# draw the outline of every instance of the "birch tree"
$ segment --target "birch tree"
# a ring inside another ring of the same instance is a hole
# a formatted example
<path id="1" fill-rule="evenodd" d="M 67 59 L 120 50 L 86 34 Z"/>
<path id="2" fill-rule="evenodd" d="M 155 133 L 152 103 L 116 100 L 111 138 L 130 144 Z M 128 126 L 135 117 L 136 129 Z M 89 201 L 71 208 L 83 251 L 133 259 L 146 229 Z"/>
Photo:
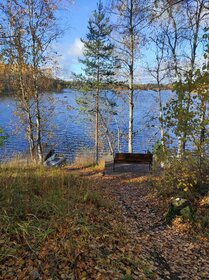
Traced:
<path id="1" fill-rule="evenodd" d="M 43 159 L 43 132 L 42 130 L 44 121 L 42 112 L 41 103 L 42 89 L 39 82 L 40 79 L 43 75 L 43 68 L 46 64 L 49 58 L 48 53 L 49 48 L 53 41 L 59 36 L 60 32 L 56 26 L 56 22 L 55 13 L 58 8 L 60 1 L 52 0 L 42 0 L 36 1 L 28 0 L 8 1 L 1 1 L 0 4 L 4 19 L 3 32 L 6 38 L 4 49 L 4 59 L 11 65 L 14 72 L 18 79 L 15 81 L 17 90 L 17 96 L 20 110 L 27 127 L 26 133 L 30 148 L 30 153 L 33 158 L 36 157 L 41 162 Z"/>
<path id="2" fill-rule="evenodd" d="M 186 12 L 187 16 L 188 30 L 187 41 L 189 46 L 189 50 L 188 55 L 186 52 L 186 57 L 188 61 L 189 65 L 188 69 L 186 69 L 187 73 L 186 74 L 187 78 L 192 82 L 194 79 L 195 72 L 198 66 L 198 49 L 202 42 L 202 33 L 207 24 L 207 22 L 209 19 L 209 2 L 206 0 L 196 0 L 191 2 L 186 0 Z M 185 108 L 188 115 L 190 114 L 190 109 L 192 101 L 192 92 L 188 90 L 185 94 L 187 98 L 186 99 L 186 103 Z M 189 125 L 187 120 L 185 120 L 184 129 L 183 141 L 182 145 L 183 153 L 186 149 L 187 137 L 187 131 L 189 130 L 188 125 Z"/>
<path id="3" fill-rule="evenodd" d="M 166 62 L 165 63 L 166 59 L 165 51 L 166 53 L 165 44 L 166 39 L 165 37 L 165 33 L 163 32 L 159 33 L 161 26 L 158 26 L 158 32 L 153 34 L 150 38 L 150 43 L 155 49 L 155 55 L 154 66 L 150 67 L 148 64 L 148 70 L 150 74 L 154 79 L 156 82 L 157 87 L 158 103 L 159 112 L 160 132 L 160 140 L 163 150 L 165 150 L 165 136 L 164 123 L 163 121 L 164 117 L 163 112 L 163 108 L 161 94 L 161 89 L 162 83 L 165 79 L 167 76 L 167 72 L 168 66 Z"/>
<path id="4" fill-rule="evenodd" d="M 208 135 L 208 127 L 209 121 L 207 113 L 208 112 L 209 92 L 209 86 L 208 88 L 209 80 L 209 28 L 205 28 L 205 33 L 203 37 L 205 41 L 204 58 L 203 63 L 201 67 L 195 71 L 193 79 L 193 92 L 195 92 L 198 96 L 200 101 L 197 107 L 198 111 L 199 118 L 197 118 L 198 122 L 196 123 L 195 124 L 194 131 L 197 133 L 194 133 L 196 137 L 194 137 L 194 142 L 195 142 L 200 160 L 205 156 L 205 153 L 206 139 Z"/>
<path id="5" fill-rule="evenodd" d="M 164 31 L 166 36 L 166 45 L 167 49 L 170 54 L 170 70 L 174 75 L 174 81 L 176 81 L 175 89 L 177 94 L 177 99 L 170 103 L 170 106 L 167 111 L 167 125 L 171 127 L 175 127 L 174 131 L 178 139 L 178 153 L 179 157 L 183 156 L 186 149 L 186 144 L 189 136 L 191 136 L 192 130 L 192 124 L 195 112 L 193 110 L 193 105 L 191 97 L 192 91 L 191 84 L 197 64 L 198 53 L 200 53 L 201 36 L 207 16 L 206 2 L 205 0 L 185 1 L 180 1 L 176 3 L 171 3 L 167 1 L 160 1 L 161 9 L 163 12 L 163 18 L 157 20 L 163 20 L 165 23 Z M 167 7 L 165 12 L 165 6 Z"/>
<path id="6" fill-rule="evenodd" d="M 134 103 L 133 96 L 134 98 L 134 85 L 135 73 L 139 56 L 140 45 L 141 45 L 143 40 L 140 36 L 146 16 L 147 8 L 144 1 L 132 0 L 118 0 L 116 1 L 112 1 L 112 12 L 113 16 L 116 20 L 114 31 L 114 40 L 116 44 L 117 48 L 117 55 L 120 62 L 121 67 L 120 76 L 124 78 L 125 83 L 128 79 L 128 92 L 129 114 L 128 141 L 128 152 L 131 153 L 133 152 L 133 136 L 134 130 L 133 125 Z M 146 4 L 147 6 L 149 1 L 148 0 Z"/>

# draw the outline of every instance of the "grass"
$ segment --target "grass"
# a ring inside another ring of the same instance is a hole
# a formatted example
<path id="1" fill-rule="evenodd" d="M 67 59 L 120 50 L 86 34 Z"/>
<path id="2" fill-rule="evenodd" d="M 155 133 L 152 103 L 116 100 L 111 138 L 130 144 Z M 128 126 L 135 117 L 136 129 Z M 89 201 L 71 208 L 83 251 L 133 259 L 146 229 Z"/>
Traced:
<path id="1" fill-rule="evenodd" d="M 98 164 L 95 163 L 95 157 L 94 152 L 93 150 L 89 150 L 83 151 L 83 150 L 81 151 L 77 151 L 77 155 L 76 153 L 72 166 L 72 167 L 80 169 L 85 168 L 85 169 L 89 169 L 89 171 L 99 171 L 99 172 L 104 170 L 104 167 L 105 163 L 103 159 L 99 160 Z"/>
<path id="2" fill-rule="evenodd" d="M 50 219 L 70 216 L 74 215 L 72 210 L 78 203 L 85 204 L 94 204 L 98 207 L 103 206 L 107 203 L 99 195 L 96 191 L 91 191 L 90 185 L 88 180 L 84 180 L 77 176 L 68 174 L 64 170 L 54 169 L 45 169 L 39 166 L 24 166 L 20 168 L 19 166 L 4 165 L 0 167 L 0 183 L 1 187 L 0 191 L 1 215 L 1 223 L 6 224 L 7 233 L 11 233 L 15 231 L 21 236 L 20 232 L 27 234 L 35 234 L 34 227 L 39 224 L 50 226 Z"/>
<path id="3" fill-rule="evenodd" d="M 73 166 L 75 167 L 84 168 L 91 167 L 95 165 L 95 158 L 94 151 L 92 150 L 84 150 L 80 151 L 78 150 L 76 154 L 73 162 Z"/>
<path id="4" fill-rule="evenodd" d="M 101 275 L 109 279 L 122 279 L 124 272 L 124 264 L 119 260 L 127 258 L 125 254 L 129 254 L 133 260 L 137 262 L 134 251 L 131 247 L 131 239 L 125 231 L 117 209 L 110 200 L 101 193 L 95 181 L 91 181 L 71 174 L 64 169 L 46 169 L 40 166 L 14 163 L 0 166 L 0 264 L 1 268 L 0 279 L 27 279 L 37 274 L 42 279 L 96 279 Z M 130 242 L 130 252 L 124 253 L 123 248 Z M 132 271 L 136 271 L 142 269 L 130 264 Z M 117 259 L 118 265 L 114 266 Z"/>

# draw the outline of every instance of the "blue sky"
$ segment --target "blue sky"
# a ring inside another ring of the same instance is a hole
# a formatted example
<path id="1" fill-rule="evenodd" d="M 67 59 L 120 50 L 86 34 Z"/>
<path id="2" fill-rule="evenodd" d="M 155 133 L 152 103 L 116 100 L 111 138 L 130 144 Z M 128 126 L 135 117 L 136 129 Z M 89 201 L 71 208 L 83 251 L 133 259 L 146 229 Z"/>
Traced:
<path id="1" fill-rule="evenodd" d="M 88 20 L 92 13 L 96 8 L 98 0 L 75 0 L 75 3 L 71 4 L 67 9 L 60 11 L 58 16 L 60 20 L 60 25 L 66 28 L 64 35 L 60 38 L 55 47 L 60 55 L 59 60 L 60 66 L 62 70 L 58 74 L 59 77 L 69 80 L 71 77 L 71 73 L 74 72 L 78 73 L 82 71 L 81 70 L 82 65 L 78 64 L 78 57 L 81 57 L 82 53 L 82 43 L 80 42 L 80 38 L 85 38 L 86 34 L 88 31 L 87 26 Z M 140 61 L 141 67 L 144 63 L 143 62 L 145 59 L 151 62 L 152 58 L 152 52 L 144 50 Z M 137 77 L 141 77 L 138 81 L 143 83 L 149 82 L 150 77 L 145 77 L 144 70 L 140 69 Z M 106 1 L 104 1 L 105 6 Z"/>
<path id="2" fill-rule="evenodd" d="M 85 38 L 88 31 L 87 26 L 88 20 L 92 13 L 92 11 L 96 9 L 98 0 L 75 0 L 73 4 L 69 5 L 67 9 L 61 9 L 58 15 L 61 27 L 63 27 L 66 29 L 64 35 L 59 40 L 55 46 L 55 48 L 58 52 L 59 56 L 59 62 L 61 71 L 58 72 L 58 77 L 68 80 L 72 77 L 71 73 L 73 72 L 80 73 L 82 65 L 78 64 L 78 57 L 82 57 L 82 43 L 80 42 L 80 38 Z M 143 53 L 141 53 L 140 64 L 139 70 L 137 70 L 137 75 L 136 82 L 145 83 L 150 82 L 150 76 L 148 77 L 143 70 L 143 66 L 146 67 L 145 61 L 149 61 L 150 64 L 153 60 L 153 55 L 149 45 L 149 49 L 143 49 Z M 108 0 L 102 2 L 106 4 Z"/>
<path id="3" fill-rule="evenodd" d="M 88 31 L 87 26 L 89 17 L 91 16 L 92 12 L 96 9 L 98 0 L 75 0 L 72 4 L 62 7 L 58 13 L 59 25 L 65 29 L 65 33 L 57 42 L 54 47 L 59 55 L 58 59 L 60 68 L 61 70 L 56 74 L 61 78 L 68 80 L 72 77 L 72 72 L 80 73 L 82 66 L 78 62 L 78 57 L 82 57 L 82 44 L 79 38 L 85 38 Z M 152 43 L 142 48 L 140 55 L 139 61 L 137 63 L 139 67 L 135 73 L 135 83 L 143 83 L 156 82 L 147 72 L 145 69 L 147 68 L 147 62 L 151 66 L 155 60 L 154 55 L 154 50 L 152 47 Z M 103 3 L 105 4 L 110 0 L 104 0 Z M 63 0 L 66 1 L 72 1 L 74 0 Z M 170 82 L 167 79 L 166 82 Z"/>
<path id="4" fill-rule="evenodd" d="M 81 72 L 81 66 L 78 62 L 78 57 L 82 56 L 82 45 L 80 41 L 80 38 L 85 36 L 87 32 L 87 26 L 88 20 L 91 15 L 92 11 L 96 9 L 97 0 L 89 0 L 91 1 L 83 0 L 76 0 L 75 3 L 70 5 L 67 10 L 61 10 L 59 17 L 62 17 L 61 25 L 66 29 L 64 35 L 60 38 L 55 47 L 60 55 L 61 55 L 59 59 L 60 65 L 63 70 L 61 74 L 60 74 L 63 78 L 68 79 L 70 78 L 71 72 Z"/>

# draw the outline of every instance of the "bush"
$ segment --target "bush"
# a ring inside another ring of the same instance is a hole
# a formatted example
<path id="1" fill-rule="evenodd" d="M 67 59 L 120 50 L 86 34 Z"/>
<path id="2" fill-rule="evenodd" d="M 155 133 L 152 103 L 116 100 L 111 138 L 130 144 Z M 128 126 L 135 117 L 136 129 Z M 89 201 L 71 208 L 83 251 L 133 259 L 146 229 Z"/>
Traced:
<path id="1" fill-rule="evenodd" d="M 184 159 L 180 159 L 175 157 L 169 157 L 167 160 L 167 165 L 165 166 L 160 179 L 157 184 L 158 189 L 160 194 L 166 197 L 179 196 L 188 199 L 192 201 L 198 197 L 202 192 L 203 186 L 207 191 L 207 185 L 209 185 L 209 161 L 205 160 L 204 159 L 204 163 L 200 168 L 199 159 L 191 155 L 187 155 Z"/>
<path id="2" fill-rule="evenodd" d="M 174 157 L 169 157 L 167 160 L 168 164 L 163 168 L 162 175 L 159 179 L 156 184 L 157 190 L 158 195 L 163 197 L 164 206 L 166 207 L 165 214 L 165 219 L 167 223 L 170 223 L 176 216 L 180 216 L 182 222 L 190 221 L 192 223 L 193 227 L 197 229 L 198 233 L 203 234 L 208 236 L 209 217 L 205 213 L 209 210 L 205 208 L 207 207 L 201 205 L 201 202 L 209 190 L 209 161 L 206 159 L 201 159 L 201 163 L 199 158 L 188 154 L 182 159 Z M 172 201 L 178 201 L 176 200 L 184 202 L 182 206 L 174 205 Z"/>

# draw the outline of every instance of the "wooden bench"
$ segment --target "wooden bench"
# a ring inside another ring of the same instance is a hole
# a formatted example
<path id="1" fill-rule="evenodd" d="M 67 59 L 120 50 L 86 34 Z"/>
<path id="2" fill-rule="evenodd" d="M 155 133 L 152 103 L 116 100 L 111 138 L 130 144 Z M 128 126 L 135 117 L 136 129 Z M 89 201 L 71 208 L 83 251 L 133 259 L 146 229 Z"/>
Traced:
<path id="1" fill-rule="evenodd" d="M 113 169 L 114 171 L 115 164 L 118 163 L 126 163 L 143 164 L 149 164 L 149 170 L 151 170 L 152 163 L 153 159 L 153 154 L 149 153 L 145 154 L 139 153 L 116 153 L 114 157 Z"/>

